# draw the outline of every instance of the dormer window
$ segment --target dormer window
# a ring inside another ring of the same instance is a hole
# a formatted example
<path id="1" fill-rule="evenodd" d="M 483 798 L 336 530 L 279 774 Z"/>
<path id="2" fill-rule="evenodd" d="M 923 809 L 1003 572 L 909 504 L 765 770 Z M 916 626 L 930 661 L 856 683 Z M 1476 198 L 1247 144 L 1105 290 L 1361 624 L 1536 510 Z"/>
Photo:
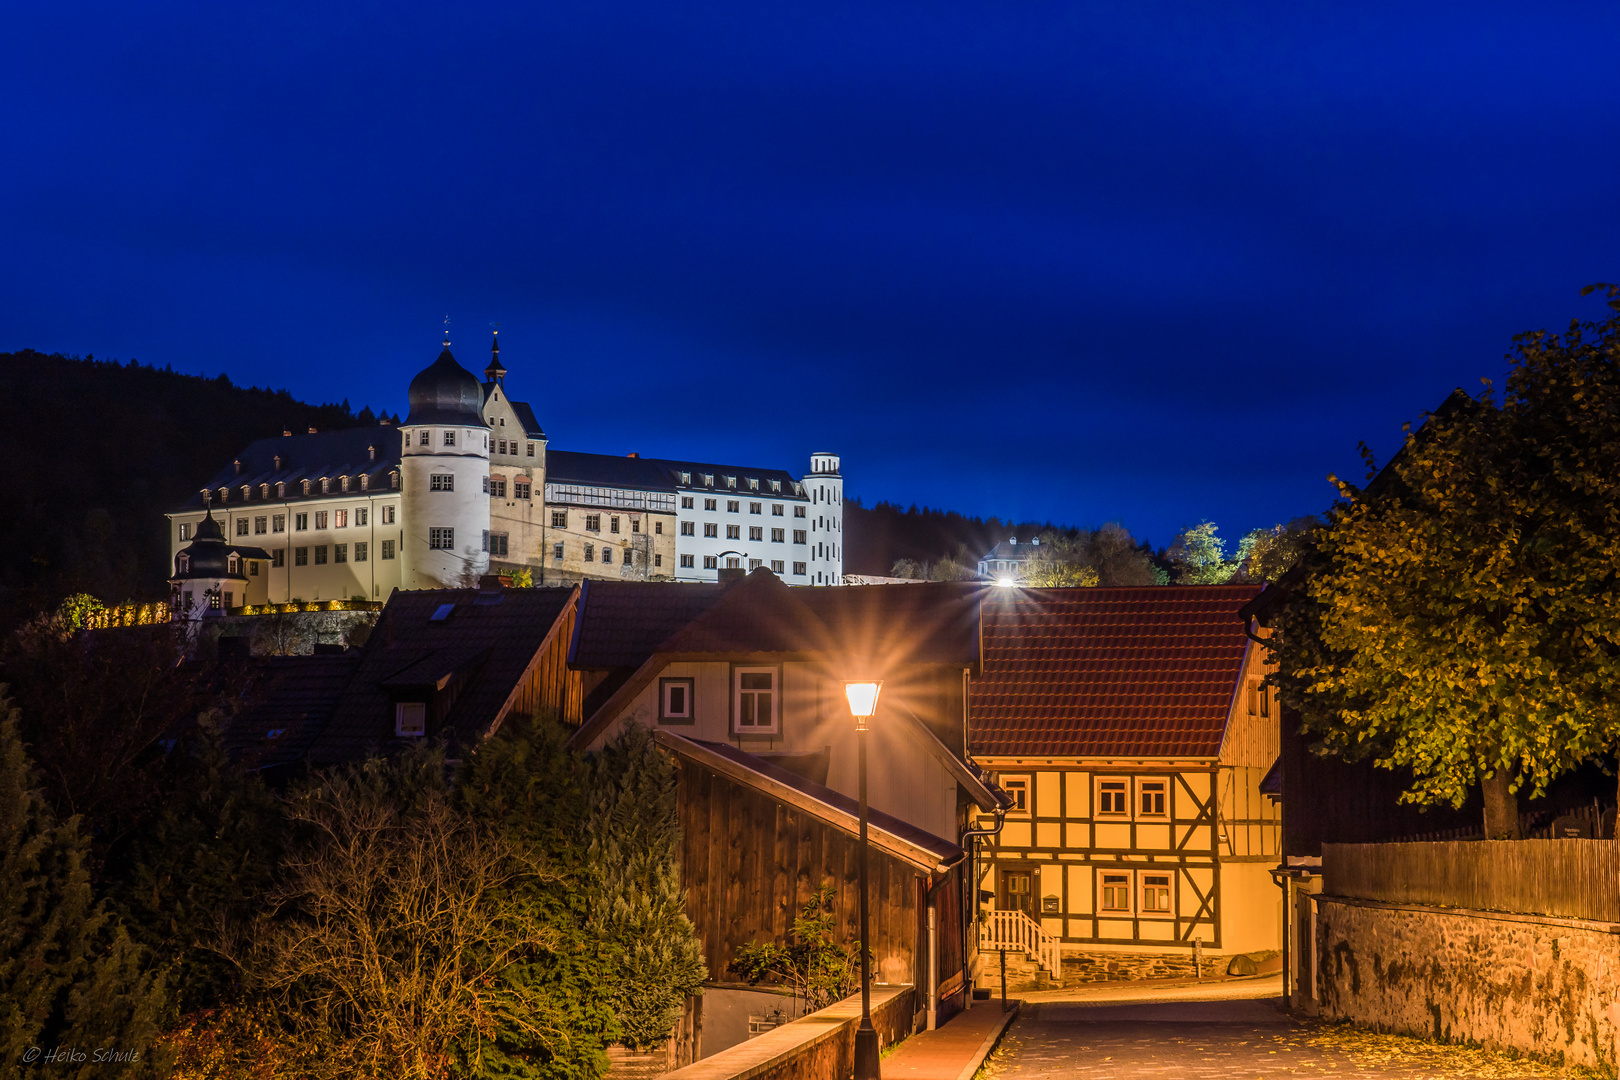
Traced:
<path id="1" fill-rule="evenodd" d="M 759 480 L 756 478 L 748 478 L 748 486 L 750 490 L 759 490 Z"/>
<path id="2" fill-rule="evenodd" d="M 714 478 L 713 474 L 702 474 L 702 480 L 704 485 L 710 487 L 714 487 Z"/>
<path id="3" fill-rule="evenodd" d="M 345 492 L 349 492 L 349 477 L 345 475 L 339 478 L 340 487 L 340 491 Z"/>
<path id="4" fill-rule="evenodd" d="M 398 470 L 394 470 L 389 472 L 390 486 L 391 489 L 396 489 L 399 487 L 400 477 Z"/>
<path id="5" fill-rule="evenodd" d="M 369 489 L 369 474 L 362 474 L 359 479 L 360 490 L 364 491 Z"/>
<path id="6" fill-rule="evenodd" d="M 238 575 L 240 563 L 239 558 L 236 554 L 231 554 L 228 558 L 228 562 L 227 569 L 229 574 L 234 575 Z"/>
<path id="7" fill-rule="evenodd" d="M 228 501 L 228 488 L 224 487 L 221 487 L 218 492 L 220 500 L 223 503 Z"/>
<path id="8" fill-rule="evenodd" d="M 311 495 L 311 482 L 308 478 L 302 481 L 302 493 L 306 496 Z"/>
<path id="9" fill-rule="evenodd" d="M 329 478 L 323 477 L 320 480 L 320 487 L 322 495 L 330 493 L 330 482 Z"/>
<path id="10" fill-rule="evenodd" d="M 243 484 L 241 490 L 243 501 L 249 501 L 251 498 L 251 485 Z"/>
<path id="11" fill-rule="evenodd" d="M 261 499 L 268 499 L 269 495 L 269 483 L 261 483 L 260 488 L 260 495 Z"/>
<path id="12" fill-rule="evenodd" d="M 792 486 L 794 494 L 802 496 L 803 492 L 802 484 L 798 482 L 794 482 Z"/>
<path id="13" fill-rule="evenodd" d="M 183 553 L 177 556 L 176 564 L 178 575 L 184 575 L 189 573 L 189 556 Z"/>
<path id="14" fill-rule="evenodd" d="M 273 466 L 275 471 L 280 471 L 283 467 L 283 460 L 279 454 L 273 457 Z"/>
<path id="15" fill-rule="evenodd" d="M 727 488 L 731 489 L 735 489 L 737 485 L 737 478 L 734 476 L 726 476 L 725 480 Z"/>
<path id="16" fill-rule="evenodd" d="M 284 499 L 286 494 L 286 485 L 285 481 L 278 481 L 276 484 L 276 494 L 278 499 Z"/>
<path id="17" fill-rule="evenodd" d="M 770 490 L 774 492 L 779 492 L 782 490 L 781 483 L 779 480 L 770 480 Z"/>
<path id="18" fill-rule="evenodd" d="M 403 737 L 420 737 L 425 735 L 426 704 L 418 702 L 401 702 L 396 704 L 396 735 Z"/>

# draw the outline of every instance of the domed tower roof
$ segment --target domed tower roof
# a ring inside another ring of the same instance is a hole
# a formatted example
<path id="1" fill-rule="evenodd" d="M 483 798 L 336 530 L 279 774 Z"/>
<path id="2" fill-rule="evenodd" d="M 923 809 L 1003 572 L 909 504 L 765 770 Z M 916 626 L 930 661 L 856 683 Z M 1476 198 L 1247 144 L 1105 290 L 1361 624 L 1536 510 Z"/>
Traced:
<path id="1" fill-rule="evenodd" d="M 225 541 L 222 528 L 213 517 L 210 509 L 204 519 L 198 522 L 194 539 L 175 556 L 175 575 L 169 580 L 245 578 L 239 559 L 236 571 L 230 569 L 231 548 Z"/>
<path id="2" fill-rule="evenodd" d="M 432 424 L 448 424 L 482 427 L 486 426 L 482 413 L 484 398 L 483 388 L 477 377 L 460 365 L 446 346 L 434 363 L 417 374 L 411 382 L 408 390 L 409 410 L 405 425 Z"/>

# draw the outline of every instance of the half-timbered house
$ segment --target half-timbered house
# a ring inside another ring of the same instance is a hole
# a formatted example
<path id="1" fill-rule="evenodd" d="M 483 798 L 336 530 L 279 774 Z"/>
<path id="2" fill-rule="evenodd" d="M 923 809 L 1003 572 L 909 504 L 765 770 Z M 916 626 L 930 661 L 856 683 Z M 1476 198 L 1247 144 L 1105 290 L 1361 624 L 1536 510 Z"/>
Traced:
<path id="1" fill-rule="evenodd" d="M 1191 973 L 1197 953 L 1211 969 L 1232 954 L 1279 948 L 1282 899 L 1268 872 L 1278 861 L 1278 810 L 1258 789 L 1279 750 L 1275 704 L 1263 686 L 1265 654 L 1249 637 L 1239 611 L 1259 587 L 1227 586 L 1003 590 L 983 602 L 983 666 L 970 688 L 969 741 L 974 760 L 993 772 L 1014 803 L 998 833 L 986 840 L 976 876 L 986 904 L 981 942 L 992 953 L 1008 947 L 1020 955 L 1012 969 L 1037 983 Z M 981 985 L 997 976 L 986 955 Z"/>

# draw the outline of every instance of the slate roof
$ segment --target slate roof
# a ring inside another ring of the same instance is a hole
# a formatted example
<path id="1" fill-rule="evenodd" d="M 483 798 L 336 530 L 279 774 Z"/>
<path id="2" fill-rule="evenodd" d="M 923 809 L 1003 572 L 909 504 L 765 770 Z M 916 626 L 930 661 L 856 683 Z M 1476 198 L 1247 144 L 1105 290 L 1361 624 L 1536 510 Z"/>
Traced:
<path id="1" fill-rule="evenodd" d="M 546 456 L 546 479 L 548 483 L 577 484 L 665 492 L 671 492 L 675 489 L 662 470 L 646 459 L 548 449 Z"/>
<path id="2" fill-rule="evenodd" d="M 221 486 L 231 489 L 225 506 L 240 504 L 240 486 L 247 483 L 255 489 L 250 503 L 258 500 L 258 485 L 271 483 L 271 497 L 275 497 L 274 484 L 287 482 L 285 502 L 303 499 L 302 481 L 350 476 L 357 485 L 360 474 L 370 475 L 369 491 L 389 490 L 388 473 L 399 467 L 401 448 L 400 429 L 389 424 L 255 440 L 236 457 L 244 465 L 240 473 L 230 461 L 206 485 L 215 493 Z M 182 509 L 202 508 L 204 504 L 200 490 L 183 503 Z M 311 498 L 323 497 L 314 483 Z M 376 461 L 370 457 L 373 446 L 376 450 Z M 275 467 L 279 455 L 281 468 Z"/>
<path id="3" fill-rule="evenodd" d="M 720 584 L 602 581 L 586 581 L 582 586 L 579 615 L 568 659 L 570 666 L 591 669 L 639 667 L 668 639 L 715 603 L 725 590 Z"/>
<path id="4" fill-rule="evenodd" d="M 666 485 L 684 490 L 723 494 L 730 496 L 779 499 L 808 502 L 808 494 L 796 494 L 794 484 L 800 481 L 786 470 L 666 459 L 644 459 L 664 472 Z M 701 474 L 711 474 L 716 478 L 712 487 L 701 483 Z M 725 476 L 737 477 L 738 486 L 734 489 L 725 487 Z M 760 490 L 748 490 L 747 481 L 751 478 L 760 480 Z M 772 491 L 769 484 L 771 480 L 779 481 L 782 491 Z M 683 484 L 679 478 L 682 472 L 692 475 L 691 481 Z"/>
<path id="5" fill-rule="evenodd" d="M 538 422 L 532 409 L 528 402 L 521 402 L 508 399 L 508 402 L 527 435 L 533 438 L 542 440 L 546 438 L 545 433 Z"/>
<path id="6" fill-rule="evenodd" d="M 362 654 L 357 649 L 342 654 L 256 658 L 251 660 L 245 697 L 250 704 L 228 722 L 222 740 L 228 755 L 252 768 L 268 768 L 300 760 L 332 714 L 343 691 L 359 666 Z"/>
<path id="7" fill-rule="evenodd" d="M 970 683 L 970 750 L 978 755 L 1185 758 L 1217 758 L 1249 641 L 1238 611 L 1260 592 L 1256 585 L 1017 590 L 987 596 L 983 609 L 983 672 Z"/>
<path id="8" fill-rule="evenodd" d="M 409 689 L 436 690 L 449 696 L 449 706 L 437 731 L 453 742 L 474 740 L 489 733 L 529 664 L 577 594 L 573 587 L 485 590 L 470 589 L 395 591 L 362 650 L 361 658 L 332 715 L 310 747 L 308 760 L 317 765 L 360 759 L 395 742 L 395 694 Z M 435 621 L 431 617 L 442 605 L 452 605 L 448 618 Z"/>

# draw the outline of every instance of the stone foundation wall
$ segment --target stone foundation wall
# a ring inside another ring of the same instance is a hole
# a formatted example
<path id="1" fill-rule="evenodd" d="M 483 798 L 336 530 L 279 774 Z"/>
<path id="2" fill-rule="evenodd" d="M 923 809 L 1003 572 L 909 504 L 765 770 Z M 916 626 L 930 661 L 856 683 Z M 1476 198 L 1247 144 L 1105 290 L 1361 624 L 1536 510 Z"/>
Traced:
<path id="1" fill-rule="evenodd" d="M 1062 981 L 1058 981 L 1024 953 L 1008 951 L 1006 958 L 1007 990 L 1009 994 L 1058 989 L 1093 983 L 1153 979 L 1192 979 L 1195 975 L 1192 953 L 1174 954 L 1092 952 L 1064 952 L 1062 959 Z M 993 995 L 999 993 L 1001 985 L 999 953 L 981 952 L 975 985 L 981 989 L 990 988 Z M 1223 976 L 1231 957 L 1204 950 L 1202 978 Z"/>
<path id="2" fill-rule="evenodd" d="M 1530 1053 L 1590 1067 L 1615 1063 L 1620 1010 L 1620 925 L 1561 918 L 1397 904 L 1323 896 L 1318 899 L 1318 991 L 1323 1015 L 1375 1028 L 1451 1042 L 1465 1041 Z"/>
<path id="3" fill-rule="evenodd" d="M 364 643 L 380 613 L 373 610 L 330 611 L 276 613 L 257 615 L 232 615 L 196 620 L 190 624 L 194 634 L 193 652 L 200 657 L 211 658 L 219 654 L 222 639 L 227 640 L 226 649 L 234 647 L 252 656 L 311 655 L 317 646 L 356 647 Z"/>

